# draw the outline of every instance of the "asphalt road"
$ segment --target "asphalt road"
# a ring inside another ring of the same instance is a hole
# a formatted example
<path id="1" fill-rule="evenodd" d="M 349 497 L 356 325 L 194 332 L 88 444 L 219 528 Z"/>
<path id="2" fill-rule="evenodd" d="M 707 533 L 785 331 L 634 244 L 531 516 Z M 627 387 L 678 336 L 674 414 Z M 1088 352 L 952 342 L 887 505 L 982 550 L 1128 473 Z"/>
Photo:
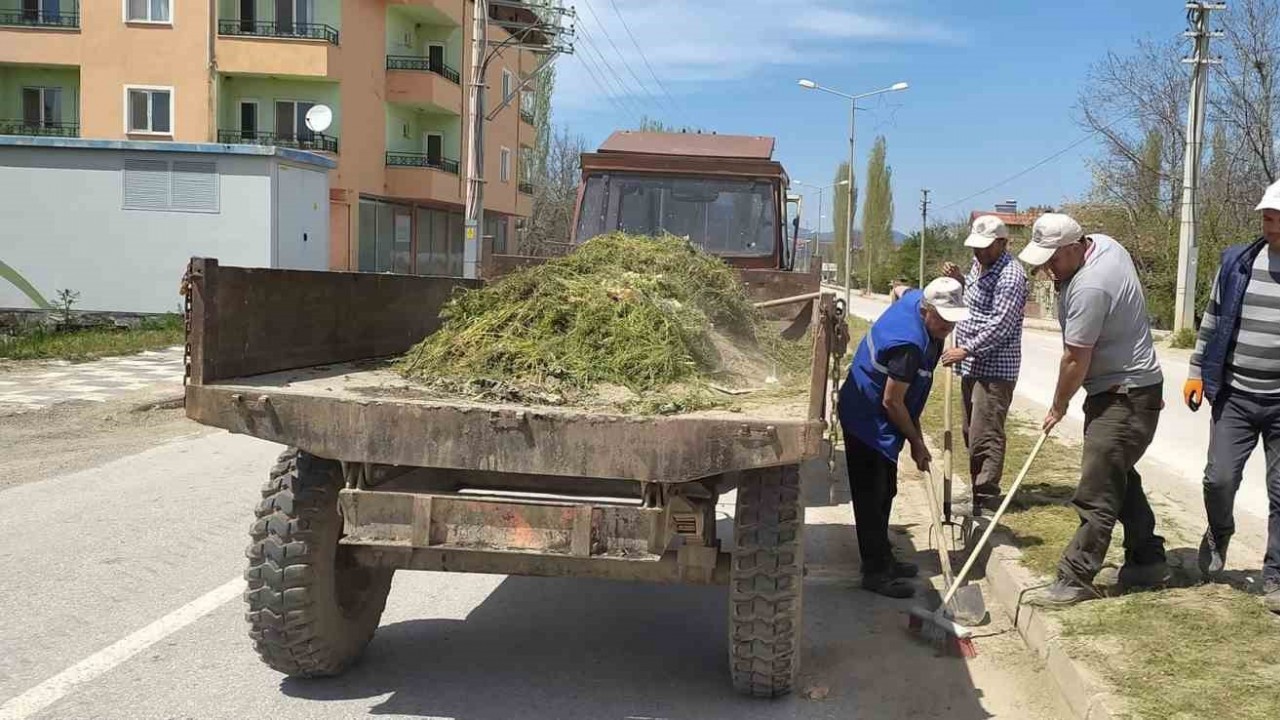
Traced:
<path id="1" fill-rule="evenodd" d="M 1181 389 L 1187 377 L 1190 351 L 1172 349 L 1157 345 L 1164 376 L 1164 398 L 1166 406 L 1160 417 L 1158 431 L 1139 468 L 1144 478 L 1144 487 L 1161 495 L 1180 512 L 1180 520 L 1199 531 L 1203 529 L 1204 517 L 1201 487 L 1209 440 L 1210 416 L 1208 406 L 1194 413 L 1182 402 Z M 1266 523 L 1269 510 L 1265 484 L 1265 457 L 1259 445 L 1246 466 L 1243 483 L 1236 500 L 1237 537 L 1233 544 L 1228 565 L 1239 568 L 1259 568 L 1265 543 Z M 1038 420 L 1042 418 L 1052 400 L 1062 351 L 1060 333 L 1025 328 L 1023 335 L 1023 358 L 1021 372 L 1015 391 L 1015 407 Z M 1082 434 L 1083 414 L 1083 394 L 1078 394 L 1070 406 L 1067 419 L 1056 432 L 1076 439 Z M 852 313 L 873 321 L 885 307 L 887 301 L 855 295 L 851 298 Z"/>
<path id="2" fill-rule="evenodd" d="M 371 716 L 489 720 L 516 718 L 574 719 L 709 718 L 1027 718 L 1047 720 L 1062 717 L 1043 667 L 1026 653 L 1015 633 L 997 624 L 983 629 L 976 661 L 938 657 L 904 633 L 906 604 L 857 590 L 856 549 L 846 491 L 839 488 L 833 505 L 822 472 L 809 483 L 803 689 L 812 692 L 769 703 L 735 696 L 726 669 L 726 599 L 722 588 L 669 587 L 599 581 L 401 572 L 396 578 L 381 626 L 362 662 L 341 679 L 290 681 L 258 662 L 246 635 L 240 591 L 247 532 L 260 485 L 279 447 L 253 439 L 220 433 L 184 433 L 185 420 L 170 417 L 148 450 L 130 447 L 109 458 L 98 447 L 77 470 L 0 489 L 0 701 L 0 719 L 71 718 L 349 718 Z M 937 572 L 924 543 L 919 487 L 904 481 L 895 523 L 902 552 Z M 25 421 L 40 424 L 44 414 L 32 412 Z"/>

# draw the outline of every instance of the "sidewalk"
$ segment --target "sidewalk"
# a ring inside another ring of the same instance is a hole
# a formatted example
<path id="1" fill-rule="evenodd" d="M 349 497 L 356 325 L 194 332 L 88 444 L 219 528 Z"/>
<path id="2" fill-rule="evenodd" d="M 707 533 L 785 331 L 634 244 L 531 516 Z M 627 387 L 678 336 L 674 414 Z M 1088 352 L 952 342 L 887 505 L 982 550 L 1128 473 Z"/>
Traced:
<path id="1" fill-rule="evenodd" d="M 0 414 L 14 414 L 44 409 L 55 404 L 74 401 L 102 403 L 144 390 L 172 387 L 174 394 L 180 393 L 183 379 L 183 348 L 172 347 L 161 351 L 145 351 L 135 355 L 110 358 L 79 364 L 65 361 L 42 362 L 11 371 L 0 371 Z"/>

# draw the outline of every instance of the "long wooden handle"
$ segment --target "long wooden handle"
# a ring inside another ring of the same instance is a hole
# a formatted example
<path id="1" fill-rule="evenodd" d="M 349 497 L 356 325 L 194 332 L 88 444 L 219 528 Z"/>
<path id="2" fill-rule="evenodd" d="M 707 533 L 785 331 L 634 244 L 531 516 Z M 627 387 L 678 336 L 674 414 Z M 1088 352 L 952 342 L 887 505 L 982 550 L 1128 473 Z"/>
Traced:
<path id="1" fill-rule="evenodd" d="M 1011 487 L 977 544 L 970 553 L 955 582 L 951 584 L 943 600 L 943 605 L 947 604 L 967 577 L 977 559 L 1011 502 L 1037 456 L 1048 437 L 1048 431 L 1041 434 Z"/>
<path id="2" fill-rule="evenodd" d="M 942 515 L 939 505 L 936 483 L 934 482 L 932 464 L 925 473 L 926 487 L 932 519 L 931 524 L 937 534 L 937 547 L 944 583 L 949 586 L 954 584 L 950 557 L 946 546 L 941 519 Z"/>

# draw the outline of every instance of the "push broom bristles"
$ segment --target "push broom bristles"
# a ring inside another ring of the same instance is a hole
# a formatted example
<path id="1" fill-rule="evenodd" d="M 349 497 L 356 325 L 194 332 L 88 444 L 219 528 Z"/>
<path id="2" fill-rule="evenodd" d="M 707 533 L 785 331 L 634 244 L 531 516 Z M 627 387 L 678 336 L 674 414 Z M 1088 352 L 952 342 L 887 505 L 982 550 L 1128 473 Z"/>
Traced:
<path id="1" fill-rule="evenodd" d="M 969 629 L 956 623 L 938 612 L 931 613 L 919 608 L 912 608 L 909 617 L 909 630 L 944 654 L 956 657 L 967 658 L 976 657 L 977 653 Z"/>

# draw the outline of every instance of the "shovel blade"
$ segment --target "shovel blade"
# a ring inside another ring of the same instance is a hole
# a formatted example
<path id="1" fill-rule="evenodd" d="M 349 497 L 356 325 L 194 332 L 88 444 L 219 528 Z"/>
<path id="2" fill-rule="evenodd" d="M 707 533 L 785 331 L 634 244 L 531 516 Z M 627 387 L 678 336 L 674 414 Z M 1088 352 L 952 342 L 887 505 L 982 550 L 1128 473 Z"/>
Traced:
<path id="1" fill-rule="evenodd" d="M 964 625 L 980 625 L 987 619 L 987 610 L 984 597 L 981 588 L 976 585 L 967 585 L 958 589 L 952 599 L 951 603 L 956 621 Z"/>

